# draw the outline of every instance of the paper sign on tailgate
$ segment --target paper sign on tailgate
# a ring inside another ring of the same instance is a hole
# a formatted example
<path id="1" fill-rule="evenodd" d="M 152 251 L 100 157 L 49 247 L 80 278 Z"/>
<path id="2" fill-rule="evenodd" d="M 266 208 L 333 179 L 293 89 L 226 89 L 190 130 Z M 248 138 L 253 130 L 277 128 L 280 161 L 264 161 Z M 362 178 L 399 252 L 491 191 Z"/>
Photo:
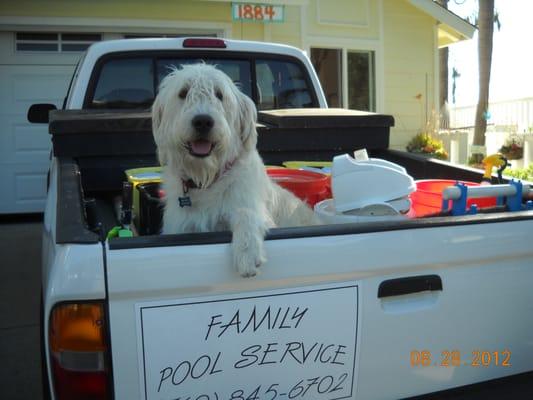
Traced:
<path id="1" fill-rule="evenodd" d="M 193 298 L 176 301 L 137 304 L 137 313 L 140 373 L 142 398 L 148 400 L 246 400 L 304 399 L 327 400 L 351 398 L 355 390 L 355 367 L 357 324 L 357 285 L 345 284 L 313 286 L 299 288 L 253 292 L 243 294 Z"/>

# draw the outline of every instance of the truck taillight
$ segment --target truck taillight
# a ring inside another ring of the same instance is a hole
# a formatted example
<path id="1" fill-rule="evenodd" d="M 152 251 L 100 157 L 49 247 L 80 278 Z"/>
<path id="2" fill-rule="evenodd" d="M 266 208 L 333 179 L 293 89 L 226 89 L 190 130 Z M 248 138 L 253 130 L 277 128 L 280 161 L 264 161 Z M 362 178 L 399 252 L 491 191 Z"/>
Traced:
<path id="1" fill-rule="evenodd" d="M 87 302 L 85 303 L 73 303 L 56 305 L 51 314 L 49 330 L 49 338 L 54 391 L 57 400 L 77 399 L 81 400 L 90 399 L 111 399 L 109 379 L 108 350 L 104 309 L 103 302 Z"/>

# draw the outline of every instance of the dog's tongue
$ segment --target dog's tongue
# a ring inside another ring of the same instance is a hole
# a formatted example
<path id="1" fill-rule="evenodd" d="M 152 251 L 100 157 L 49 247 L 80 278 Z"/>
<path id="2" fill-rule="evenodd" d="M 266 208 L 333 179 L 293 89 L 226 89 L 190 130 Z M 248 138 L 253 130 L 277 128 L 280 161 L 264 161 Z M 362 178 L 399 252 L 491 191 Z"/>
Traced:
<path id="1" fill-rule="evenodd" d="M 194 153 L 200 155 L 206 155 L 210 153 L 212 147 L 212 143 L 210 141 L 202 139 L 201 139 L 191 142 L 191 148 L 193 152 Z"/>

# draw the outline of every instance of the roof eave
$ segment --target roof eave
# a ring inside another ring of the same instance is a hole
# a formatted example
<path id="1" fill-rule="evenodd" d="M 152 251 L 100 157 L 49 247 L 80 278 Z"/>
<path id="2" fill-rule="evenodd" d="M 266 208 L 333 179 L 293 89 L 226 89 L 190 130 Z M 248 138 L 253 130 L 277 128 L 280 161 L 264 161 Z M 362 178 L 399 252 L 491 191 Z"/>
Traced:
<path id="1" fill-rule="evenodd" d="M 436 19 L 439 23 L 439 37 L 438 44 L 439 48 L 444 47 L 462 40 L 468 40 L 472 38 L 476 30 L 476 27 L 440 5 L 432 0 L 408 0 L 412 5 Z"/>

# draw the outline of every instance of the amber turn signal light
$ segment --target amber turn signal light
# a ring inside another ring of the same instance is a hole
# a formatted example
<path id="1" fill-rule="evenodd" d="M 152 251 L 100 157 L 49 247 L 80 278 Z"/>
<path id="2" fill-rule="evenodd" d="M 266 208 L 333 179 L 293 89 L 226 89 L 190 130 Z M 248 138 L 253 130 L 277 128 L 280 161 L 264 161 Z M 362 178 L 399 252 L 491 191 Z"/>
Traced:
<path id="1" fill-rule="evenodd" d="M 90 399 L 110 399 L 110 390 L 109 377 L 107 336 L 104 306 L 103 302 L 79 302 L 55 305 L 50 317 L 49 334 L 50 352 L 54 391 L 58 400 L 75 399 L 81 400 Z"/>

